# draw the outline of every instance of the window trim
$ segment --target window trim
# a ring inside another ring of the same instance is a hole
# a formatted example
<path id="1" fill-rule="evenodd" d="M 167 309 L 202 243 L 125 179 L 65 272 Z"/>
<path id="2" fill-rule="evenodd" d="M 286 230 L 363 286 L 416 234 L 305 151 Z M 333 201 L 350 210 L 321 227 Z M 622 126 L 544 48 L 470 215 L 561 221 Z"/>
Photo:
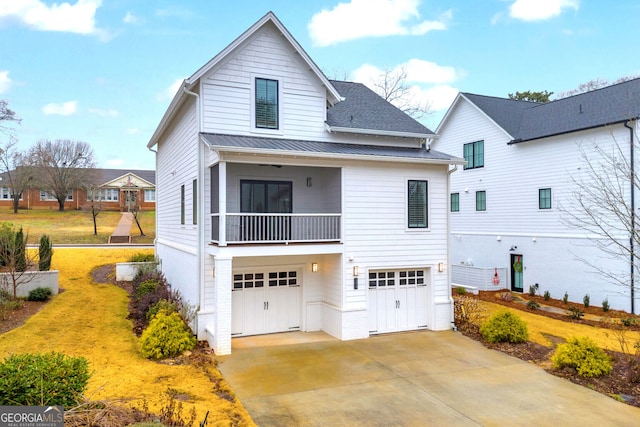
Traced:
<path id="1" fill-rule="evenodd" d="M 486 190 L 478 190 L 480 191 L 476 191 L 476 200 L 475 207 L 476 212 L 486 212 L 487 208 L 487 203 Z M 479 209 L 479 206 L 478 201 L 479 203 L 478 197 L 481 193 L 484 197 L 483 198 L 483 205 L 482 209 Z"/>
<path id="2" fill-rule="evenodd" d="M 183 184 L 180 189 L 180 204 L 181 202 L 180 211 L 180 223 L 181 225 L 185 225 L 185 185 Z"/>
<path id="3" fill-rule="evenodd" d="M 539 188 L 538 191 L 538 209 L 541 210 L 551 210 L 553 206 L 552 190 L 551 187 L 545 187 L 543 188 Z M 543 199 L 542 194 L 543 191 L 548 191 L 548 197 Z M 548 206 L 543 207 L 543 200 L 547 201 L 548 199 Z"/>
<path id="4" fill-rule="evenodd" d="M 251 74 L 251 91 L 250 98 L 251 110 L 251 132 L 281 135 L 283 134 L 282 127 L 283 129 L 283 87 L 283 82 L 282 78 L 271 75 L 272 76 L 261 74 Z M 256 83 L 258 79 L 265 80 L 269 80 L 277 82 L 277 128 L 272 128 L 258 127 L 256 121 Z"/>
<path id="5" fill-rule="evenodd" d="M 468 143 L 463 144 L 463 157 L 468 163 L 464 165 L 463 170 L 484 168 L 484 152 L 485 154 L 484 145 L 484 140 L 479 140 Z M 476 150 L 476 146 L 482 145 L 482 164 L 477 165 L 476 159 L 477 155 Z M 472 151 L 470 156 L 471 162 L 467 159 L 467 147 L 471 147 Z"/>
<path id="6" fill-rule="evenodd" d="M 197 213 L 198 203 L 197 195 L 198 191 L 197 186 L 197 179 L 192 180 L 192 223 L 193 225 L 197 225 L 198 217 Z"/>
<path id="7" fill-rule="evenodd" d="M 430 229 L 429 188 L 429 181 L 425 179 L 407 179 L 405 188 L 406 190 L 406 201 L 405 205 L 406 209 L 406 221 L 405 225 L 407 230 L 417 231 Z M 424 225 L 411 225 L 411 206 L 410 187 L 412 182 L 425 182 L 425 204 L 424 221 Z"/>
<path id="8" fill-rule="evenodd" d="M 456 212 L 460 212 L 460 195 L 459 191 L 454 193 L 450 193 L 450 199 L 449 208 L 450 212 L 454 213 Z M 453 197 L 456 196 L 456 208 L 454 211 L 454 204 Z"/>

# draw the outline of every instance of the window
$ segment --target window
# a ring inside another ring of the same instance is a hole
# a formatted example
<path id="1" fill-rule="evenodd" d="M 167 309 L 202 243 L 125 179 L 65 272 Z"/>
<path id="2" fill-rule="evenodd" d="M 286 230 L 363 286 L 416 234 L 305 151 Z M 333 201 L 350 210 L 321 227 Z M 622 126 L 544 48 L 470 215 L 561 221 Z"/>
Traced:
<path id="1" fill-rule="evenodd" d="M 145 202 L 155 202 L 156 200 L 156 190 L 154 189 L 150 189 L 152 190 L 144 190 L 144 198 Z"/>
<path id="2" fill-rule="evenodd" d="M 428 228 L 427 186 L 427 180 L 408 180 L 408 228 Z"/>
<path id="3" fill-rule="evenodd" d="M 259 78 L 255 78 L 255 127 L 265 129 L 278 129 L 279 125 L 278 108 L 279 110 L 278 97 L 278 81 Z"/>
<path id="4" fill-rule="evenodd" d="M 7 187 L 0 187 L 0 198 L 6 200 L 11 199 L 12 197 L 11 189 Z"/>
<path id="5" fill-rule="evenodd" d="M 40 193 L 40 200 L 43 201 L 56 201 L 57 199 L 55 195 L 55 194 L 47 192 L 48 191 L 41 190 Z M 67 195 L 67 196 L 66 200 L 71 201 L 73 200 L 73 196 L 72 192 Z"/>
<path id="6" fill-rule="evenodd" d="M 192 222 L 195 226 L 197 223 L 197 181 L 195 178 L 192 182 L 192 218 L 193 218 Z"/>
<path id="7" fill-rule="evenodd" d="M 292 213 L 292 182 L 286 181 L 265 181 L 241 180 L 241 212 L 246 213 Z"/>
<path id="8" fill-rule="evenodd" d="M 99 201 L 119 201 L 119 189 L 95 189 L 90 191 L 89 198 L 93 197 L 94 200 Z"/>
<path id="9" fill-rule="evenodd" d="M 486 211 L 486 191 L 477 191 L 476 194 L 476 211 Z"/>
<path id="10" fill-rule="evenodd" d="M 459 212 L 459 193 L 452 193 L 450 196 L 450 211 L 453 212 Z"/>
<path id="11" fill-rule="evenodd" d="M 375 288 L 394 287 L 397 285 L 401 287 L 406 286 L 425 286 L 425 270 L 402 270 L 400 271 L 370 271 L 368 275 L 369 277 L 369 288 Z"/>
<path id="12" fill-rule="evenodd" d="M 551 198 L 551 189 L 549 188 L 542 188 L 544 189 L 539 189 L 539 209 L 551 209 L 552 205 Z"/>
<path id="13" fill-rule="evenodd" d="M 463 148 L 463 152 L 464 158 L 467 162 L 467 165 L 464 166 L 464 169 L 468 169 L 479 168 L 484 166 L 484 141 L 476 141 L 476 142 L 464 144 Z"/>
<path id="14" fill-rule="evenodd" d="M 181 224 L 184 225 L 185 223 L 185 187 L 183 184 L 181 187 L 180 201 L 181 205 L 181 209 L 180 213 L 181 217 Z"/>

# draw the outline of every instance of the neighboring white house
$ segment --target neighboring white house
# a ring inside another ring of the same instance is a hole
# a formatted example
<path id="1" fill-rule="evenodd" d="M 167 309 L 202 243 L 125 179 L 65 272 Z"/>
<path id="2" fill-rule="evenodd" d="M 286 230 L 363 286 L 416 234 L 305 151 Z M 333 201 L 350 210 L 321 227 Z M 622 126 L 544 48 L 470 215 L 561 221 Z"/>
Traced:
<path id="1" fill-rule="evenodd" d="M 168 281 L 198 308 L 196 330 L 199 339 L 206 339 L 218 354 L 231 353 L 231 337 L 292 331 L 324 331 L 342 340 L 365 338 L 371 334 L 418 329 L 444 330 L 451 328 L 452 306 L 448 276 L 448 171 L 451 164 L 462 164 L 463 160 L 425 148 L 425 142 L 433 133 L 359 83 L 329 81 L 273 13 L 268 13 L 183 83 L 147 146 L 157 151 L 157 227 L 156 252 Z"/>
<path id="2" fill-rule="evenodd" d="M 606 297 L 612 308 L 638 312 L 638 291 L 631 292 L 632 265 L 629 254 L 622 250 L 619 256 L 611 257 L 600 250 L 597 245 L 610 242 L 568 220 L 573 216 L 584 218 L 584 210 L 577 205 L 577 192 L 603 183 L 595 182 L 585 159 L 596 165 L 605 158 L 595 148 L 629 161 L 633 145 L 637 146 L 638 117 L 640 113 L 640 80 L 636 79 L 609 87 L 543 104 L 464 93 L 458 95 L 437 129 L 438 138 L 431 143 L 432 148 L 464 157 L 468 163 L 452 174 L 450 196 L 452 282 L 487 289 L 507 288 L 527 293 L 532 285 L 537 285 L 539 295 L 548 290 L 553 298 L 562 298 L 567 291 L 570 300 L 580 302 L 589 293 L 591 305 L 600 305 Z M 627 176 L 619 181 L 626 207 L 631 205 L 631 183 Z M 625 245 L 629 245 L 630 232 L 622 232 L 611 227 L 609 231 Z M 608 270 L 627 286 L 617 285 L 596 270 Z M 600 220 L 609 219 L 615 225 L 625 223 L 603 214 Z M 634 283 L 638 283 L 637 266 L 633 266 Z M 500 283 L 493 284 L 495 275 Z M 630 211 L 621 215 L 631 217 Z M 635 165 L 640 154 L 636 152 Z"/>

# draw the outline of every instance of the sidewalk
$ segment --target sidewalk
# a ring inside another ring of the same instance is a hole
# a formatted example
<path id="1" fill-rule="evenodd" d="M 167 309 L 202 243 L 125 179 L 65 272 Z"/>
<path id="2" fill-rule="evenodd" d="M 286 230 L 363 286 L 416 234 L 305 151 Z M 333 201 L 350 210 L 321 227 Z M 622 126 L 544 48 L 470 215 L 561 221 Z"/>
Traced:
<path id="1" fill-rule="evenodd" d="M 129 212 L 124 212 L 118 224 L 109 238 L 108 244 L 121 244 L 123 243 L 127 244 L 131 243 L 130 229 L 132 225 L 133 219 L 133 215 Z"/>

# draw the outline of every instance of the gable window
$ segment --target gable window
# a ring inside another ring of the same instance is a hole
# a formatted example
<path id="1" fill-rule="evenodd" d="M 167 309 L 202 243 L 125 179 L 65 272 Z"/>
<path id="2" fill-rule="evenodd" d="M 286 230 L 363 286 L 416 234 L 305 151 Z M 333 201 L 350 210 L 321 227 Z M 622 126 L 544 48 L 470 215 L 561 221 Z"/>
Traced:
<path id="1" fill-rule="evenodd" d="M 185 187 L 183 184 L 181 187 L 180 199 L 181 207 L 180 206 L 181 224 L 184 225 L 185 223 Z"/>
<path id="2" fill-rule="evenodd" d="M 484 140 L 474 142 L 465 144 L 464 143 L 463 150 L 463 154 L 464 158 L 467 162 L 467 165 L 464 166 L 464 169 L 480 168 L 484 166 Z"/>
<path id="3" fill-rule="evenodd" d="M 476 194 L 476 211 L 486 211 L 486 191 L 477 191 Z"/>
<path id="4" fill-rule="evenodd" d="M 260 78 L 255 78 L 255 127 L 265 129 L 279 129 L 279 119 L 278 114 L 279 108 L 278 101 L 278 81 Z"/>
<path id="5" fill-rule="evenodd" d="M 408 228 L 428 228 L 428 206 L 427 197 L 428 193 L 426 180 L 408 180 Z"/>
<path id="6" fill-rule="evenodd" d="M 459 193 L 452 193 L 450 196 L 450 211 L 453 212 L 459 212 Z"/>
<path id="7" fill-rule="evenodd" d="M 551 209 L 552 205 L 551 198 L 551 188 L 541 188 L 543 189 L 539 189 L 539 209 Z"/>

